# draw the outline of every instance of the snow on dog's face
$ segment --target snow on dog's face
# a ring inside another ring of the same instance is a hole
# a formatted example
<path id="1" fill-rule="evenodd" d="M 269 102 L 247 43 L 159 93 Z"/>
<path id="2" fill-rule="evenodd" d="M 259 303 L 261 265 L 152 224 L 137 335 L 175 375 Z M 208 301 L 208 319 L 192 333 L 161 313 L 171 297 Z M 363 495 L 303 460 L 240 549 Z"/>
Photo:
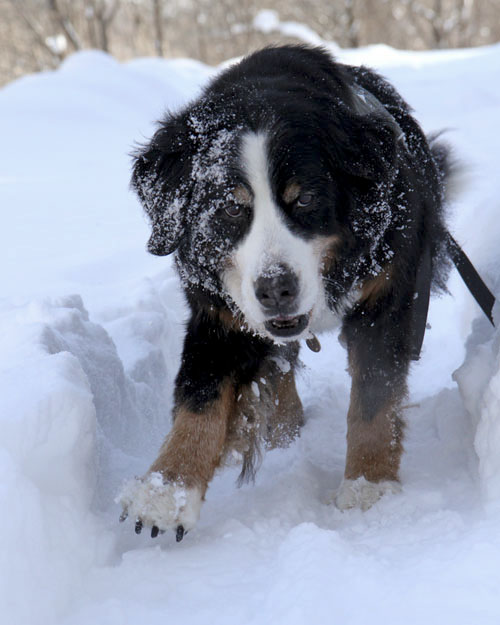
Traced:
<path id="1" fill-rule="evenodd" d="M 329 203 L 315 192 L 304 172 L 302 177 L 295 166 L 291 172 L 279 162 L 272 163 L 267 131 L 253 132 L 236 127 L 231 130 L 224 128 L 207 134 L 207 125 L 201 125 L 193 114 L 188 123 L 197 129 L 198 144 L 190 154 L 165 153 L 162 144 L 186 146 L 190 143 L 185 131 L 176 136 L 157 136 L 156 146 L 137 160 L 134 183 L 153 222 L 153 232 L 149 244 L 150 252 L 163 255 L 176 249 L 177 267 L 184 285 L 193 289 L 200 288 L 220 298 L 241 317 L 249 329 L 279 341 L 300 338 L 327 310 L 322 284 L 321 272 L 323 252 L 333 241 L 326 233 L 315 233 L 310 223 L 319 202 Z M 322 219 L 319 231 L 328 225 L 328 220 Z M 169 126 L 169 135 L 177 131 Z M 201 129 L 204 133 L 203 140 L 199 140 Z M 282 145 L 276 152 L 284 154 Z M 175 186 L 170 178 L 175 175 Z"/>
<path id="2" fill-rule="evenodd" d="M 183 127 L 167 126 L 156 136 L 148 150 L 137 159 L 133 182 L 152 221 L 153 232 L 148 246 L 151 252 L 161 255 L 176 251 L 176 264 L 184 286 L 189 290 L 201 290 L 223 300 L 242 320 L 248 329 L 278 341 L 295 340 L 304 336 L 330 315 L 324 294 L 322 270 L 325 251 L 331 250 L 338 238 L 332 225 L 332 181 L 325 170 L 310 172 L 310 161 L 322 164 L 319 153 L 313 158 L 293 154 L 294 150 L 301 151 L 301 142 L 294 149 L 285 134 L 264 129 L 255 132 L 238 126 L 213 128 L 193 113 Z"/>
<path id="3" fill-rule="evenodd" d="M 398 128 L 390 117 L 348 103 L 357 95 L 349 86 L 331 83 L 331 95 L 322 88 L 313 98 L 315 83 L 302 84 L 303 74 L 296 78 L 294 97 L 290 97 L 289 85 L 254 85 L 239 74 L 236 66 L 216 80 L 198 101 L 164 120 L 148 145 L 136 155 L 132 184 L 153 224 L 148 248 L 154 254 L 165 255 L 173 252 L 185 291 L 197 308 L 229 308 L 249 329 L 279 342 L 299 339 L 333 324 L 331 311 L 342 312 L 360 282 L 381 269 L 383 237 L 392 217 L 386 198 L 394 174 L 395 146 Z"/>
<path id="4" fill-rule="evenodd" d="M 242 208 L 230 209 L 234 219 L 238 220 L 246 210 L 252 214 L 244 237 L 235 247 L 228 259 L 228 266 L 223 273 L 223 285 L 244 316 L 250 328 L 279 340 L 296 339 L 307 332 L 311 324 L 324 315 L 327 309 L 323 292 L 321 271 L 323 252 L 332 241 L 326 237 L 307 237 L 305 233 L 300 233 L 299 222 L 293 220 L 293 212 L 311 212 L 317 200 L 312 189 L 303 188 L 297 180 L 289 179 L 281 189 L 273 188 L 270 177 L 271 171 L 269 156 L 268 138 L 265 132 L 256 133 L 248 132 L 243 135 L 240 147 L 240 163 L 247 182 L 236 189 L 236 196 L 240 198 Z"/>

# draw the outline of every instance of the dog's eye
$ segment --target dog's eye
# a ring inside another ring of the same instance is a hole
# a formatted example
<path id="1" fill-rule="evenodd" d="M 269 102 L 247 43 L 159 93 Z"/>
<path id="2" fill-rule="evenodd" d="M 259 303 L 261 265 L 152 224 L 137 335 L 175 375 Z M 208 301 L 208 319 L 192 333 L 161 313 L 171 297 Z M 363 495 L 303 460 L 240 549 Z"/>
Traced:
<path id="1" fill-rule="evenodd" d="M 296 201 L 296 205 L 301 208 L 309 206 L 312 202 L 314 198 L 313 194 L 308 192 L 302 192 L 298 197 Z"/>
<path id="2" fill-rule="evenodd" d="M 225 211 L 228 216 L 232 218 L 240 218 L 251 204 L 252 200 L 252 195 L 248 188 L 243 184 L 238 184 L 232 191 L 228 198 L 228 202 L 225 207 Z"/>
<path id="3" fill-rule="evenodd" d="M 229 205 L 225 207 L 225 211 L 227 215 L 233 218 L 236 218 L 241 216 L 243 212 L 241 206 L 236 205 L 232 204 L 234 205 Z"/>

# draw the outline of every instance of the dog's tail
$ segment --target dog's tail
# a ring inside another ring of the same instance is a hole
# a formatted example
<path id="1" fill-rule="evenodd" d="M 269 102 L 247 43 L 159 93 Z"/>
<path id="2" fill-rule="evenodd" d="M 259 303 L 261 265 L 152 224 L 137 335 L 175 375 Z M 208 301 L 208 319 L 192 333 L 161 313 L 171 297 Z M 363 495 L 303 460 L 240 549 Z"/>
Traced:
<path id="1" fill-rule="evenodd" d="M 441 198 L 443 204 L 446 205 L 458 195 L 463 183 L 464 168 L 454 156 L 451 146 L 441 138 L 445 131 L 440 131 L 430 134 L 427 138 L 432 156 L 438 175 L 442 197 Z"/>
<path id="2" fill-rule="evenodd" d="M 463 250 L 446 228 L 443 233 L 444 250 L 450 261 L 454 264 L 469 290 L 493 326 L 494 324 L 492 313 L 495 302 L 495 298 Z M 441 198 L 443 207 L 446 207 L 459 191 L 463 180 L 463 168 L 453 157 L 451 149 L 446 143 L 441 141 L 442 132 L 431 135 L 428 139 L 431 152 L 438 174 L 442 197 Z"/>

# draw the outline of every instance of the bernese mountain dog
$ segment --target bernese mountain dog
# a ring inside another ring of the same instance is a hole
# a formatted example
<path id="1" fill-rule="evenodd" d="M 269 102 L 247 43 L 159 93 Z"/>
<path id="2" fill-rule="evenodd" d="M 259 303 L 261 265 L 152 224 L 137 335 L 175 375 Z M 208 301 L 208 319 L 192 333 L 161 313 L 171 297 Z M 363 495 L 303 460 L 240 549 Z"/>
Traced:
<path id="1" fill-rule="evenodd" d="M 448 152 L 437 140 L 427 139 L 404 100 L 387 81 L 370 69 L 339 64 L 324 50 L 300 45 L 264 48 L 222 71 L 192 104 L 163 118 L 150 142 L 135 154 L 132 183 L 152 224 L 149 252 L 159 255 L 173 254 L 190 310 L 180 367 L 175 384 L 173 427 L 146 475 L 126 483 L 118 500 L 123 508 L 122 520 L 131 515 L 137 531 L 150 526 L 152 536 L 173 528 L 179 541 L 197 522 L 205 493 L 217 467 L 236 452 L 242 457 L 241 481 L 253 476 L 261 446 L 287 445 L 298 434 L 304 417 L 294 381 L 300 341 L 318 351 L 317 334 L 338 327 L 347 352 L 352 383 L 348 422 L 345 474 L 334 502 L 341 508 L 368 508 L 385 492 L 397 492 L 404 425 L 401 413 L 410 361 L 418 355 L 423 334 L 420 309 L 425 309 L 430 287 L 444 289 L 449 262 L 443 213 L 448 165 Z"/>

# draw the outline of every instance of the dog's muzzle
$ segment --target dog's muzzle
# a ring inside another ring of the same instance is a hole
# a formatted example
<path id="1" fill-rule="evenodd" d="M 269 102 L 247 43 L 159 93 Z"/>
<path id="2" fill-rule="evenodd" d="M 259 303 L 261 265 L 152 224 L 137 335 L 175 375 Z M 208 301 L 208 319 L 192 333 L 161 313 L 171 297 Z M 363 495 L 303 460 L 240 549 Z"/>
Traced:
<path id="1" fill-rule="evenodd" d="M 275 336 L 283 338 L 296 336 L 302 333 L 308 325 L 309 321 L 309 315 L 303 314 L 304 315 L 290 316 L 278 316 L 265 322 L 266 331 Z"/>
<path id="2" fill-rule="evenodd" d="M 303 332 L 309 323 L 309 314 L 296 314 L 298 308 L 300 288 L 298 277 L 291 269 L 281 264 L 269 268 L 261 274 L 254 284 L 255 295 L 268 319 L 265 323 L 265 328 L 269 333 L 282 338 L 295 336 Z"/>

